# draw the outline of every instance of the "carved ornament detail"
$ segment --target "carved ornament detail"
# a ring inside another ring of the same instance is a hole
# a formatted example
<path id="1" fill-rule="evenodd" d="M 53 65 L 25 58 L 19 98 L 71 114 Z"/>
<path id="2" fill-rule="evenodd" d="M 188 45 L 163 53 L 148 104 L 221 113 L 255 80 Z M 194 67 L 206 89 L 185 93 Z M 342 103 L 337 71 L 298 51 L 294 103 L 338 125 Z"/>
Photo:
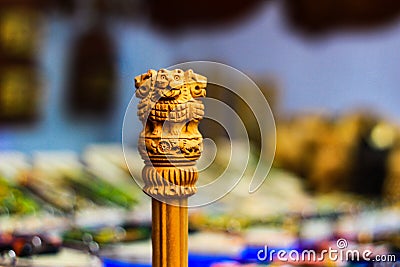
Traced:
<path id="1" fill-rule="evenodd" d="M 204 105 L 198 98 L 205 97 L 207 81 L 205 77 L 195 73 L 191 70 L 184 71 L 180 69 L 169 70 L 161 69 L 157 71 L 151 70 L 135 78 L 136 95 L 140 100 L 137 114 L 143 125 L 138 144 L 139 151 L 146 164 L 142 174 L 145 185 L 144 191 L 151 196 L 178 197 L 189 196 L 196 192 L 197 170 L 194 162 L 200 157 L 202 150 L 202 137 L 198 129 L 198 124 L 204 115 Z"/>

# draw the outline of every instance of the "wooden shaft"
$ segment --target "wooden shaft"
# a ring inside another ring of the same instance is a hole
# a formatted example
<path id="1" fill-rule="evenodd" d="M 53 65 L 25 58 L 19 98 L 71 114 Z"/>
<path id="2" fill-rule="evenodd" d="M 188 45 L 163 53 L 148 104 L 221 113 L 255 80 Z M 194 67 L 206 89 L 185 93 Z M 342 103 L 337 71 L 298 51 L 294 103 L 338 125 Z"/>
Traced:
<path id="1" fill-rule="evenodd" d="M 195 184 L 198 178 L 198 173 L 195 163 L 200 157 L 202 149 L 202 137 L 197 125 L 204 115 L 204 105 L 198 98 L 206 96 L 207 78 L 188 70 L 184 71 L 180 69 L 171 70 L 161 69 L 157 71 L 151 69 L 146 73 L 135 77 L 136 96 L 141 99 L 138 105 L 138 115 L 143 124 L 143 128 L 138 141 L 138 149 L 140 154 L 145 162 L 145 166 L 142 171 L 142 176 L 144 184 L 143 191 L 152 197 L 152 223 L 153 267 L 188 267 L 188 215 L 187 202 L 189 197 L 196 193 L 197 189 Z"/>
<path id="2" fill-rule="evenodd" d="M 152 267 L 188 267 L 188 222 L 187 197 L 176 201 L 178 205 L 177 206 L 164 203 L 152 198 L 152 246 L 153 250 L 152 255 Z"/>

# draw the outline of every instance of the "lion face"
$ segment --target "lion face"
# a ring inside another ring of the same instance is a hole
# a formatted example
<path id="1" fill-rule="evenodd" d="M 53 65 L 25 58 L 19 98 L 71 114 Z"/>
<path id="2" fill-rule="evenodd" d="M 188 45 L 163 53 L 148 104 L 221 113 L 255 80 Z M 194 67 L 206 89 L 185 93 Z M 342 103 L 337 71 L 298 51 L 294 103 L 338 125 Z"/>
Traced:
<path id="1" fill-rule="evenodd" d="M 184 72 L 179 69 L 171 70 L 171 71 L 164 69 L 160 69 L 157 73 L 155 84 L 155 93 L 161 98 L 176 98 L 181 92 L 181 88 L 185 82 Z"/>

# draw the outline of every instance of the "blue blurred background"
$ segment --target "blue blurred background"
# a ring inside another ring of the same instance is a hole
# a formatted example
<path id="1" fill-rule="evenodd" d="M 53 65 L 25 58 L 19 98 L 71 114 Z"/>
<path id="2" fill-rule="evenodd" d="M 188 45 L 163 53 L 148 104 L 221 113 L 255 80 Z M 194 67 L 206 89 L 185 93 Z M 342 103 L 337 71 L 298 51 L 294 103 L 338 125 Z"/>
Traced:
<path id="1" fill-rule="evenodd" d="M 194 210 L 189 217 L 192 245 L 189 251 L 212 256 L 217 251 L 234 259 L 251 256 L 268 241 L 280 248 L 303 249 L 309 246 L 318 249 L 326 248 L 339 237 L 351 241 L 360 249 L 371 248 L 379 254 L 400 253 L 400 89 L 400 0 L 251 0 L 243 1 L 219 0 L 84 0 L 0 0 L 0 253 L 12 232 L 30 233 L 56 232 L 58 240 L 46 240 L 59 250 L 62 240 L 87 256 L 88 236 L 99 244 L 103 255 L 119 261 L 125 259 L 150 263 L 150 200 L 130 178 L 140 176 L 143 163 L 136 149 L 125 146 L 125 158 L 121 148 L 122 130 L 125 112 L 129 104 L 135 121 L 129 117 L 130 132 L 125 134 L 136 138 L 143 127 L 135 115 L 138 100 L 134 96 L 134 77 L 153 69 L 165 68 L 182 62 L 207 60 L 227 64 L 245 73 L 257 83 L 271 106 L 276 122 L 276 148 L 274 162 L 264 186 L 255 194 L 247 195 L 249 175 L 227 196 L 212 205 Z M 226 133 L 222 127 L 206 119 L 199 125 L 203 136 L 214 139 L 216 146 L 205 147 L 202 159 L 213 163 L 201 173 L 200 183 L 211 184 L 232 160 L 239 165 L 236 155 L 249 153 L 239 139 L 228 143 L 217 139 Z M 260 141 L 265 129 L 260 129 L 249 109 L 238 97 L 209 84 L 206 95 L 222 100 L 236 111 L 246 126 L 251 144 L 249 166 L 255 168 L 261 148 Z M 138 247 L 119 246 L 145 239 Z M 118 249 L 103 250 L 103 244 L 116 244 Z M 239 170 L 233 169 L 229 177 L 239 177 Z M 241 151 L 229 158 L 233 147 Z M 32 246 L 29 234 L 24 244 Z M 134 168 L 128 168 L 129 157 Z M 25 251 L 16 251 L 18 258 Z"/>
<path id="2" fill-rule="evenodd" d="M 120 19 L 114 14 L 103 19 L 104 30 L 108 35 L 115 50 L 113 61 L 116 75 L 112 90 L 115 97 L 111 115 L 100 119 L 70 119 L 63 107 L 66 100 L 65 93 L 69 89 L 71 62 L 74 53 L 73 45 L 88 28 L 94 16 L 90 16 L 90 8 L 80 8 L 81 4 L 75 5 L 73 13 L 67 15 L 58 10 L 37 11 L 40 17 L 40 31 L 34 56 L 38 75 L 40 79 L 39 116 L 35 123 L 27 126 L 23 124 L 15 125 L 2 124 L 0 130 L 0 149 L 15 149 L 25 151 L 40 149 L 71 149 L 79 151 L 88 143 L 99 142 L 120 142 L 122 123 L 125 110 L 134 93 L 133 78 L 151 68 L 155 69 L 172 65 L 183 61 L 200 60 L 218 61 L 235 67 L 252 77 L 273 79 L 278 88 L 277 113 L 292 114 L 301 111 L 325 111 L 335 114 L 358 108 L 373 110 L 396 121 L 400 111 L 399 99 L 400 69 L 400 20 L 396 19 L 372 29 L 352 29 L 326 31 L 321 34 L 306 34 L 287 23 L 284 1 L 263 1 L 241 17 L 222 24 L 188 27 L 176 31 L 171 27 L 158 27 L 149 19 L 142 16 L 137 19 Z M 133 17 L 138 16 L 135 10 Z"/>

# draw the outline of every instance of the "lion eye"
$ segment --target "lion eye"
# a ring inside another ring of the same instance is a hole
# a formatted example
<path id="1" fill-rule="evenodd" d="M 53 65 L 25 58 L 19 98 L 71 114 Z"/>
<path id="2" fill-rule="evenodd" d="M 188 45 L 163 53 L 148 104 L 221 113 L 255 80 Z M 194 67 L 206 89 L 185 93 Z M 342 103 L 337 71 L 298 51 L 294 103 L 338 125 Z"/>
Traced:
<path id="1" fill-rule="evenodd" d="M 179 80 L 180 78 L 180 76 L 176 75 L 174 77 L 175 80 Z"/>
<path id="2" fill-rule="evenodd" d="M 164 75 L 162 75 L 161 78 L 162 80 L 166 80 L 168 78 Z"/>

